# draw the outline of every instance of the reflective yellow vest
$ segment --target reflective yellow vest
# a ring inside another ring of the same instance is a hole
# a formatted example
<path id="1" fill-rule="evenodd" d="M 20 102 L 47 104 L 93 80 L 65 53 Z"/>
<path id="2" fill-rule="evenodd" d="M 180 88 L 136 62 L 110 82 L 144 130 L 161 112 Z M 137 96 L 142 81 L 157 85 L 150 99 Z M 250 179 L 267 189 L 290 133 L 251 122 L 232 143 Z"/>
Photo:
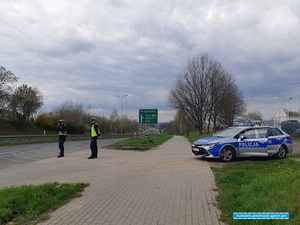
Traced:
<path id="1" fill-rule="evenodd" d="M 58 135 L 65 135 L 66 137 L 67 133 L 68 132 L 64 132 L 60 131 L 59 130 Z"/>
<path id="2" fill-rule="evenodd" d="M 66 136 L 67 134 L 67 130 L 64 132 L 60 131 L 59 130 L 58 135 L 62 135 Z M 64 126 L 65 126 L 65 125 L 64 124 Z"/>
<path id="3" fill-rule="evenodd" d="M 98 136 L 96 131 L 94 127 L 95 124 L 94 123 L 91 127 L 91 137 L 94 137 Z M 100 133 L 100 131 L 98 130 L 99 135 Z"/>

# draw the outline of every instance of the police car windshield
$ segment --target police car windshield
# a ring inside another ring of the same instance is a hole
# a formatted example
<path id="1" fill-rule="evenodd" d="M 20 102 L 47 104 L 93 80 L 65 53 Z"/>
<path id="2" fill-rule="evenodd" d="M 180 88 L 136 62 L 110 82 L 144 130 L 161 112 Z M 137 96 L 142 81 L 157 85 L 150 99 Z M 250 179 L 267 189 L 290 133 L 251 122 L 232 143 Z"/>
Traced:
<path id="1" fill-rule="evenodd" d="M 245 128 L 239 127 L 230 127 L 228 128 L 218 132 L 213 135 L 215 137 L 226 138 L 233 137 Z"/>

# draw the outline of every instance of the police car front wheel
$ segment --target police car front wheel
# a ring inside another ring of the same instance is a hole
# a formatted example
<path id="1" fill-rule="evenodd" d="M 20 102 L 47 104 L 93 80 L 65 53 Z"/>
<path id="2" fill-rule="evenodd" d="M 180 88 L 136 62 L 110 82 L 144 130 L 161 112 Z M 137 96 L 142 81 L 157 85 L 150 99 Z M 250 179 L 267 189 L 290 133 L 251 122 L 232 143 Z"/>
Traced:
<path id="1" fill-rule="evenodd" d="M 281 146 L 278 151 L 276 155 L 277 158 L 282 159 L 280 158 L 285 158 L 287 154 L 287 150 L 285 146 Z"/>
<path id="2" fill-rule="evenodd" d="M 234 149 L 230 148 L 232 147 L 226 146 L 228 147 L 225 147 L 221 150 L 220 159 L 225 162 L 229 162 L 234 160 L 235 156 L 235 152 Z"/>

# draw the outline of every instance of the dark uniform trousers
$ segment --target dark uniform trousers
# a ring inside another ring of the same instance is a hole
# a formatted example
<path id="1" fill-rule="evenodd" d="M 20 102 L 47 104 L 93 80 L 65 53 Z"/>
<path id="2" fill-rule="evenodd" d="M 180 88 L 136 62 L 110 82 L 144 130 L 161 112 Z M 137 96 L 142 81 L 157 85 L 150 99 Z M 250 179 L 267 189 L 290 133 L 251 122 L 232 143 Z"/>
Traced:
<path id="1" fill-rule="evenodd" d="M 91 137 L 91 141 L 90 145 L 91 153 L 92 154 L 91 157 L 93 157 L 97 158 L 98 157 L 98 153 L 97 138 L 98 138 L 96 135 L 95 137 Z"/>
<path id="2" fill-rule="evenodd" d="M 60 156 L 64 156 L 64 143 L 66 139 L 66 135 L 59 135 L 59 142 Z"/>

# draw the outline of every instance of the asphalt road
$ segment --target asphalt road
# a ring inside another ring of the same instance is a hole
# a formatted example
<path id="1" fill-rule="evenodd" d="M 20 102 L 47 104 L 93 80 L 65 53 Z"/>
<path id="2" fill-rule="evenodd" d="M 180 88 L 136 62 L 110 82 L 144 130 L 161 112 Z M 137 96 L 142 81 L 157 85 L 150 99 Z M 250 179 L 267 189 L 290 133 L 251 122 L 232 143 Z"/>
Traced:
<path id="1" fill-rule="evenodd" d="M 58 142 L 52 143 L 32 144 L 24 145 L 8 146 L 0 147 L 0 169 L 3 168 L 18 164 L 26 163 L 48 158 L 55 157 L 59 154 Z M 65 157 L 67 157 L 69 153 L 80 151 L 85 151 L 87 157 L 91 155 L 90 148 L 90 143 L 89 139 L 84 141 L 75 141 L 65 142 Z M 124 139 L 99 139 L 98 142 L 99 154 L 101 154 L 101 147 L 106 146 L 119 141 L 124 140 Z"/>

